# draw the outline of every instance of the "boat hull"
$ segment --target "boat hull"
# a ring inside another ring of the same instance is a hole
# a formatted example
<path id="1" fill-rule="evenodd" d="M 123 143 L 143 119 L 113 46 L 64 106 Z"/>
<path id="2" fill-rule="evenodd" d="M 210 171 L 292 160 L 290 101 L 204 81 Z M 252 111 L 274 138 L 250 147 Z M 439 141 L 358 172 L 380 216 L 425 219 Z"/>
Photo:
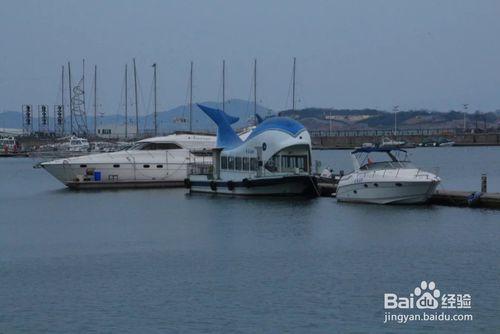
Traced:
<path id="1" fill-rule="evenodd" d="M 79 164 L 40 164 L 44 169 L 66 186 L 73 189 L 119 188 L 143 188 L 166 187 L 182 187 L 187 174 L 187 169 L 186 164 L 162 164 L 162 168 L 157 168 L 156 164 L 151 163 L 149 168 L 144 168 L 142 164 L 127 164 L 121 163 L 119 168 L 114 168 L 112 164 L 102 163 L 95 163 L 93 164 L 87 164 L 83 167 Z"/>
<path id="2" fill-rule="evenodd" d="M 366 182 L 344 185 L 339 185 L 337 191 L 337 200 L 341 202 L 372 203 L 373 204 L 419 204 L 426 203 L 435 191 L 440 181 L 432 180 L 416 181 Z"/>
<path id="3" fill-rule="evenodd" d="M 269 177 L 257 179 L 247 179 L 240 181 L 202 180 L 194 180 L 188 179 L 186 186 L 189 188 L 191 193 L 205 193 L 229 195 L 256 196 L 294 196 L 315 197 L 319 196 L 317 185 L 317 181 L 311 176 L 286 176 L 282 177 Z"/>

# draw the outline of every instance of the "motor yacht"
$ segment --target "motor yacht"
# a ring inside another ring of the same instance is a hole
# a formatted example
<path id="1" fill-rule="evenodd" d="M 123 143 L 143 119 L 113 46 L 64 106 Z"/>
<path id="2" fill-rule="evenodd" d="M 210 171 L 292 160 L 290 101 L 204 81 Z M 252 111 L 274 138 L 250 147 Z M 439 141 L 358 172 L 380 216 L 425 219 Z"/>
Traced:
<path id="1" fill-rule="evenodd" d="M 354 202 L 384 204 L 412 204 L 425 203 L 432 195 L 440 182 L 440 178 L 434 174 L 415 167 L 408 159 L 407 151 L 398 148 L 382 147 L 362 147 L 351 152 L 351 156 L 354 166 L 354 171 L 341 177 L 337 187 L 337 200 L 343 202 Z"/>
<path id="2" fill-rule="evenodd" d="M 187 176 L 187 167 L 189 163 L 193 163 L 201 159 L 206 159 L 205 155 L 215 146 L 215 136 L 192 134 L 173 134 L 166 136 L 149 138 L 140 141 L 128 148 L 117 152 L 94 154 L 69 158 L 58 159 L 53 161 L 41 163 L 41 167 L 67 186 L 71 188 L 101 188 L 124 187 L 163 187 L 182 186 L 184 180 Z"/>
<path id="3" fill-rule="evenodd" d="M 283 117 L 275 117 L 267 119 L 255 127 L 245 136 L 239 137 L 219 110 L 200 105 L 200 109 L 208 115 L 217 125 L 217 138 L 210 163 L 206 164 L 193 163 L 190 167 L 189 176 L 186 180 L 186 186 L 193 193 L 197 192 L 217 194 L 248 195 L 308 196 L 313 197 L 318 196 L 318 191 L 315 179 L 311 175 L 311 140 L 308 132 L 303 125 L 292 119 Z"/>

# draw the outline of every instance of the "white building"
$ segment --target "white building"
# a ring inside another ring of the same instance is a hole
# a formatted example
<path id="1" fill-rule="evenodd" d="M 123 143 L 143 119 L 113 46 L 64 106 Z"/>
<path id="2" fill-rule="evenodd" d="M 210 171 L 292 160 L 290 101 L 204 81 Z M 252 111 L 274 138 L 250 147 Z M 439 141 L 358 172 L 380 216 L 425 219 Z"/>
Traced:
<path id="1" fill-rule="evenodd" d="M 136 137 L 137 133 L 136 132 L 136 128 L 135 124 L 129 124 L 125 132 L 126 128 L 124 124 L 108 124 L 104 125 L 97 125 L 97 136 L 102 138 L 113 139 L 119 139 L 132 138 Z M 141 129 L 138 130 L 142 132 Z M 126 134 L 127 131 L 127 136 Z"/>

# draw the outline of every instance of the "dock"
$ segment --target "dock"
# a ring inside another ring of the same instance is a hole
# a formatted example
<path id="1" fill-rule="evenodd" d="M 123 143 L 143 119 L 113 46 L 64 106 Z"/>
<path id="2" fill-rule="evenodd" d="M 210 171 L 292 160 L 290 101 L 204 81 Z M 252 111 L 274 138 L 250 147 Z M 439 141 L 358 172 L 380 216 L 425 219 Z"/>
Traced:
<path id="1" fill-rule="evenodd" d="M 469 192 L 465 191 L 437 190 L 431 198 L 429 202 L 430 204 L 450 206 L 466 207 L 487 208 L 491 208 L 500 209 L 500 193 L 486 193 L 470 191 Z"/>

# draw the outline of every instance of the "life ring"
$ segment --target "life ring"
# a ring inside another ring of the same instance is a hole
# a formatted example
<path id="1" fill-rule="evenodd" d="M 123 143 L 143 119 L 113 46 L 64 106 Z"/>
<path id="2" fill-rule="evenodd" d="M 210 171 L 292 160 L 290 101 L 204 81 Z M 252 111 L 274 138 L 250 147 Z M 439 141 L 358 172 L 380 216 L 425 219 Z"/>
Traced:
<path id="1" fill-rule="evenodd" d="M 215 181 L 211 181 L 210 184 L 210 188 L 212 191 L 216 191 L 217 189 L 217 185 Z"/>
<path id="2" fill-rule="evenodd" d="M 191 182 L 189 178 L 185 178 L 184 180 L 184 184 L 185 188 L 190 189 L 191 187 Z"/>
<path id="3" fill-rule="evenodd" d="M 233 181 L 229 181 L 228 180 L 227 185 L 228 190 L 233 191 L 235 188 L 235 183 Z"/>

